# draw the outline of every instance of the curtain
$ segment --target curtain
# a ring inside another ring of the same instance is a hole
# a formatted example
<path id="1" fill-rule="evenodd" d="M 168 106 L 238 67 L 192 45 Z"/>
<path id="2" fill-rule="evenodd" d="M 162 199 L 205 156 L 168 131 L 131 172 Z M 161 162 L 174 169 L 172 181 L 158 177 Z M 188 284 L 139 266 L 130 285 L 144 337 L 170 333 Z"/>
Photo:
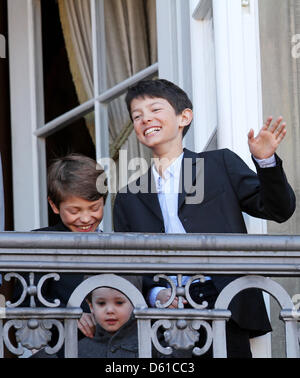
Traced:
<path id="1" fill-rule="evenodd" d="M 83 103 L 94 97 L 93 88 L 93 72 L 92 49 L 91 15 L 90 8 L 90 1 L 82 0 L 59 0 L 58 2 L 60 18 L 67 52 L 68 56 L 70 69 L 75 87 L 79 103 Z M 93 114 L 90 114 L 85 117 L 86 124 L 92 139 L 95 143 Z"/>
<path id="2" fill-rule="evenodd" d="M 106 45 L 107 81 L 108 88 L 113 86 L 157 61 L 156 17 L 155 0 L 104 0 Z M 90 0 L 58 0 L 59 9 L 61 22 L 68 55 L 71 71 L 79 102 L 82 103 L 93 97 L 93 73 L 91 19 Z M 110 153 L 113 158 L 117 160 L 119 148 L 128 150 L 128 158 L 139 157 L 150 158 L 150 152 L 140 145 L 132 131 L 133 130 L 124 101 L 124 96 L 111 102 L 108 109 L 109 115 Z M 93 116 L 89 115 L 86 119 L 86 123 L 93 141 L 95 142 Z"/>

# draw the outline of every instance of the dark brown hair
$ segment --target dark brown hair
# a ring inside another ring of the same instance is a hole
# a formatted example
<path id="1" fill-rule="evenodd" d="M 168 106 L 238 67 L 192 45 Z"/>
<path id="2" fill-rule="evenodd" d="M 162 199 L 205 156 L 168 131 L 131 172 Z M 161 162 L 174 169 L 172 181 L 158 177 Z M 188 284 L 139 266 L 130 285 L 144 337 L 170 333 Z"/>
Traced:
<path id="1" fill-rule="evenodd" d="M 60 203 L 70 196 L 76 196 L 89 201 L 95 201 L 103 197 L 105 203 L 107 195 L 107 179 L 103 168 L 94 160 L 84 155 L 73 153 L 64 157 L 56 159 L 52 162 L 48 170 L 48 196 L 58 208 Z"/>
<path id="2" fill-rule="evenodd" d="M 167 80 L 163 79 L 156 79 L 154 80 L 143 80 L 139 82 L 133 86 L 129 88 L 125 100 L 128 111 L 132 121 L 131 112 L 131 104 L 134 99 L 139 98 L 143 98 L 147 97 L 154 98 L 162 98 L 168 101 L 173 108 L 176 114 L 177 115 L 181 114 L 184 110 L 188 108 L 192 110 L 193 106 L 191 101 L 186 93 L 179 87 L 173 83 Z M 188 130 L 190 125 L 183 128 L 183 138 Z"/>

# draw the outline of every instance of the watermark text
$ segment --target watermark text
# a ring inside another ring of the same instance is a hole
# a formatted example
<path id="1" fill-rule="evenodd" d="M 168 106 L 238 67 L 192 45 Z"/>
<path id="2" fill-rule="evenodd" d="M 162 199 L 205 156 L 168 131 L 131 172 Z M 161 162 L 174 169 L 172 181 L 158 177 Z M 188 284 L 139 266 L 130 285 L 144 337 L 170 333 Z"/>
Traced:
<path id="1" fill-rule="evenodd" d="M 140 193 L 147 194 L 149 193 L 177 195 L 183 193 L 185 194 L 185 200 L 186 204 L 201 204 L 204 198 L 204 158 L 199 158 L 195 159 L 185 158 L 180 166 L 172 166 L 173 162 L 166 159 L 162 159 L 152 158 L 150 164 L 143 157 L 128 158 L 127 150 L 119 150 L 119 163 L 118 167 L 113 159 L 109 158 L 102 158 L 97 161 L 99 170 L 104 170 L 104 173 L 99 175 L 96 184 L 98 192 L 115 194 L 118 192 L 135 194 Z"/>

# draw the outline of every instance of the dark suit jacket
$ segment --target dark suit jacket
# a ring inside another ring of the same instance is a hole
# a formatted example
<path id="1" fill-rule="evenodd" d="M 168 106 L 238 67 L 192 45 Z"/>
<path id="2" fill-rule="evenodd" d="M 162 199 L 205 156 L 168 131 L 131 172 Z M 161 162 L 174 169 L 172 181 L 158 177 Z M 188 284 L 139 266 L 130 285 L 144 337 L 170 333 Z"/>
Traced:
<path id="1" fill-rule="evenodd" d="M 70 296 L 75 289 L 83 280 L 84 275 L 79 273 L 80 274 L 68 273 L 62 273 L 60 277 L 59 281 L 54 281 L 53 279 L 49 279 L 44 282 L 42 289 L 42 294 L 45 299 L 50 302 L 54 302 L 55 299 L 60 299 L 60 306 L 64 307 L 66 306 Z M 61 221 L 59 223 L 53 226 L 43 228 L 32 231 L 34 232 L 36 231 L 41 232 L 71 232 Z M 22 292 L 22 288 L 17 280 L 14 291 L 14 299 L 17 300 L 20 296 Z M 43 275 L 42 273 L 35 273 L 35 284 L 37 284 L 39 280 Z M 84 302 L 82 306 L 84 312 L 90 312 L 88 305 Z M 44 307 L 44 305 L 35 298 L 37 306 Z M 25 306 L 29 306 L 29 302 L 28 297 L 24 303 Z M 28 274 L 22 274 L 28 282 L 29 279 Z"/>
<path id="2" fill-rule="evenodd" d="M 187 233 L 247 233 L 242 213 L 245 212 L 252 216 L 284 223 L 295 211 L 295 196 L 285 176 L 280 158 L 276 155 L 276 167 L 260 169 L 256 163 L 257 175 L 234 153 L 227 149 L 205 152 L 198 154 L 185 149 L 181 170 L 182 191 L 178 196 L 178 215 Z M 154 188 L 151 167 L 147 174 L 141 177 L 134 183 L 117 194 L 114 207 L 114 228 L 116 232 L 164 233 L 164 224 L 157 194 L 149 189 Z M 269 331 L 270 327 L 261 293 L 253 289 L 237 296 L 231 303 L 232 318 L 243 328 L 249 329 L 260 334 Z M 219 292 L 237 276 L 212 276 L 213 282 Z M 201 178 L 204 178 L 203 200 L 198 203 L 187 203 L 187 200 L 193 200 L 195 192 L 190 192 L 189 187 L 195 186 L 197 177 L 198 193 L 201 198 Z M 191 175 L 190 183 L 186 180 L 188 169 L 187 161 L 191 162 Z M 141 190 L 136 194 L 131 192 L 131 188 L 140 186 Z"/>
<path id="3" fill-rule="evenodd" d="M 42 294 L 45 299 L 50 302 L 54 302 L 55 299 L 59 299 L 61 308 L 67 305 L 70 296 L 75 289 L 83 280 L 85 274 L 75 273 L 61 273 L 59 281 L 55 281 L 51 279 L 45 281 L 42 288 Z M 52 226 L 34 230 L 32 231 L 45 232 L 71 232 L 61 221 L 54 226 Z M 58 342 L 58 331 L 56 327 L 53 327 L 51 331 L 52 335 L 49 345 L 53 347 Z M 19 299 L 22 292 L 19 282 L 17 280 L 14 290 L 14 296 L 15 300 Z M 89 307 L 85 301 L 80 305 L 84 312 L 90 312 Z M 43 273 L 35 273 L 35 283 L 36 285 L 43 275 Z M 60 358 L 64 358 L 64 349 L 63 347 L 56 353 Z M 39 307 L 44 307 L 44 305 L 35 298 L 36 304 Z M 28 297 L 23 303 L 24 306 L 29 306 L 29 300 Z M 23 276 L 28 283 L 29 279 L 28 274 L 23 273 Z M 84 336 L 79 330 L 78 336 L 80 340 Z"/>
<path id="4" fill-rule="evenodd" d="M 46 280 L 42 288 L 42 293 L 46 300 L 52 302 L 56 299 L 59 299 L 61 303 L 60 306 L 66 306 L 70 296 L 75 289 L 83 280 L 85 274 L 77 273 L 64 273 L 60 275 L 59 281 L 55 281 L 52 279 Z M 60 221 L 57 225 L 51 226 L 39 229 L 32 231 L 45 232 L 72 232 Z M 82 304 L 83 312 L 90 312 L 88 306 L 84 301 Z M 43 275 L 37 275 L 39 279 Z"/>

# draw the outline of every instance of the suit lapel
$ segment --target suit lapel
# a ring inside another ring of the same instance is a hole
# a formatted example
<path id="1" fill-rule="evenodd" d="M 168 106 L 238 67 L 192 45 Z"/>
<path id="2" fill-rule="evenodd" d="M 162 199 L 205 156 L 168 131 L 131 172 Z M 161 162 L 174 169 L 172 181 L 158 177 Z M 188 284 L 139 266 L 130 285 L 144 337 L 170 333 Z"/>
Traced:
<path id="1" fill-rule="evenodd" d="M 198 154 L 195 153 L 184 148 L 184 155 L 182 161 L 180 178 L 179 185 L 178 206 L 178 210 L 180 209 L 184 202 L 187 195 L 195 193 L 195 189 L 194 184 L 199 184 L 204 183 L 204 165 Z M 199 194 L 203 196 L 204 192 L 204 187 L 197 188 L 196 194 L 197 195 Z"/>
<path id="2" fill-rule="evenodd" d="M 139 188 L 139 190 L 137 193 L 138 198 L 142 201 L 147 208 L 163 222 L 163 218 L 158 198 L 155 181 L 152 172 L 152 167 L 150 167 L 146 174 L 142 176 L 138 179 L 136 183 Z"/>
<path id="3" fill-rule="evenodd" d="M 204 165 L 201 163 L 199 155 L 184 148 L 184 155 L 182 161 L 180 179 L 178 201 L 178 211 L 183 204 L 187 195 L 191 194 L 195 191 L 194 184 L 196 182 L 201 182 L 201 175 L 204 175 Z M 139 178 L 136 183 L 135 192 L 138 197 L 153 214 L 163 222 L 163 218 L 159 202 L 154 179 L 152 172 L 152 168 L 150 167 L 146 174 Z M 137 187 L 140 189 L 137 191 Z"/>

